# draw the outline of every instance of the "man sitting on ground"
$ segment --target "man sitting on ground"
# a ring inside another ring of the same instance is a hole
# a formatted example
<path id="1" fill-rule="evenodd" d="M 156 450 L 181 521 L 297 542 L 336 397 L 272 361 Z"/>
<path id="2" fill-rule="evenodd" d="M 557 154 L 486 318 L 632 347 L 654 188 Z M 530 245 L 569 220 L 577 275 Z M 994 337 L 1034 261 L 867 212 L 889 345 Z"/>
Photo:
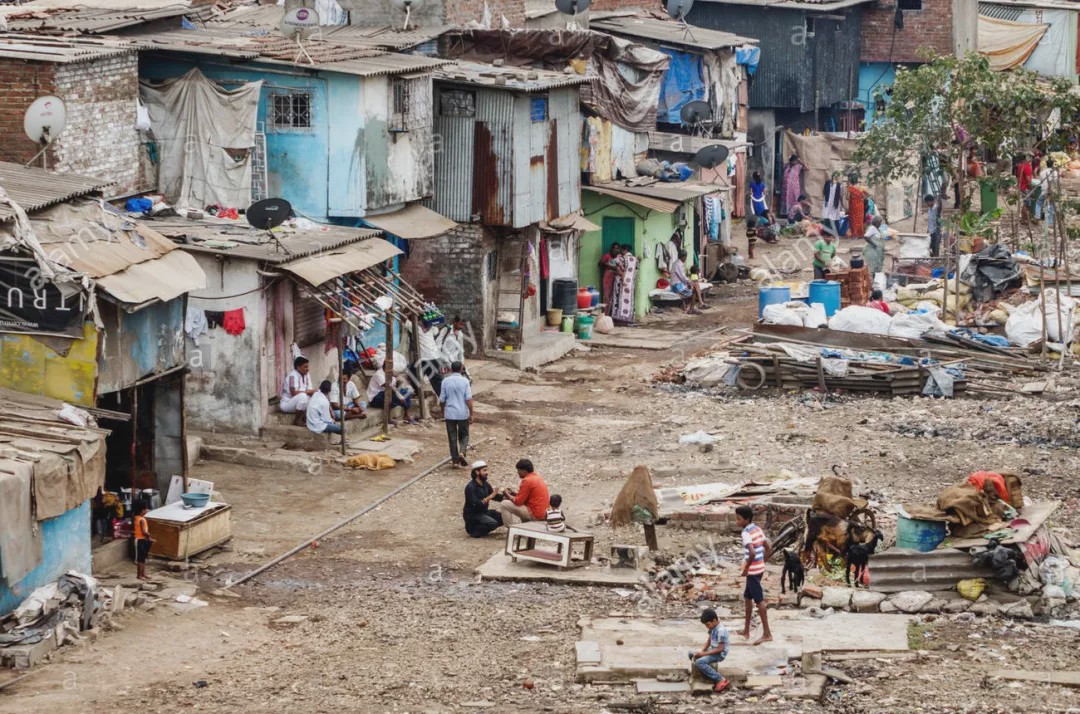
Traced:
<path id="1" fill-rule="evenodd" d="M 466 531 L 470 537 L 478 538 L 484 537 L 504 524 L 499 511 L 489 507 L 493 500 L 498 501 L 502 499 L 501 493 L 495 491 L 488 481 L 488 468 L 486 462 L 478 461 L 472 464 L 471 478 L 469 484 L 465 488 L 465 504 L 463 510 L 463 516 Z"/>
<path id="2" fill-rule="evenodd" d="M 372 376 L 367 387 L 368 406 L 373 409 L 382 409 L 385 403 L 386 371 L 388 360 L 384 360 L 382 366 Z M 411 407 L 411 395 L 405 387 L 398 389 L 398 380 L 396 376 L 391 380 L 391 407 L 401 407 L 404 411 L 406 423 L 414 424 L 418 421 L 411 417 L 409 411 Z"/>
<path id="3" fill-rule="evenodd" d="M 354 372 L 350 367 L 346 366 L 342 372 L 341 385 L 335 384 L 332 388 L 329 398 L 335 419 L 340 419 L 342 406 L 341 400 L 342 384 L 344 387 L 345 399 L 344 406 L 346 419 L 365 418 L 364 405 L 358 387 L 352 379 Z"/>
<path id="4" fill-rule="evenodd" d="M 294 359 L 294 368 L 288 374 L 282 384 L 279 406 L 280 411 L 284 413 L 303 415 L 308 407 L 311 396 L 315 394 L 309 372 L 310 368 L 309 360 L 301 355 Z"/>
<path id="5" fill-rule="evenodd" d="M 311 398 L 306 414 L 306 421 L 308 429 L 312 432 L 318 434 L 324 433 L 341 434 L 342 430 L 341 426 L 335 422 L 331 412 L 329 396 L 332 386 L 330 380 L 324 380 L 320 385 L 319 390 Z"/>
<path id="6" fill-rule="evenodd" d="M 527 459 L 520 459 L 515 466 L 521 482 L 518 491 L 507 490 L 506 494 L 512 498 L 501 501 L 497 507 L 501 515 L 502 523 L 509 526 L 517 523 L 534 521 L 544 521 L 550 504 L 549 492 L 546 483 L 534 470 L 532 462 Z"/>

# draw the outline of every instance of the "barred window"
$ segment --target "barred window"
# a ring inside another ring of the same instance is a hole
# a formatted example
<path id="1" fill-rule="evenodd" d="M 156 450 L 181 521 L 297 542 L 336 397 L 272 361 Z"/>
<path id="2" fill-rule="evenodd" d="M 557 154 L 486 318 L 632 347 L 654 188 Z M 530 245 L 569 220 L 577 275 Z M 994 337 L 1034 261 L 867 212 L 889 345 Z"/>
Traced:
<path id="1" fill-rule="evenodd" d="M 392 131 L 404 132 L 423 127 L 430 121 L 431 107 L 430 77 L 419 78 L 411 77 L 396 78 L 391 82 L 390 113 L 391 117 L 390 126 Z"/>
<path id="2" fill-rule="evenodd" d="M 281 130 L 298 129 L 307 129 L 312 127 L 312 109 L 311 94 L 306 92 L 285 92 L 272 94 L 270 98 L 270 125 L 275 129 Z"/>
<path id="3" fill-rule="evenodd" d="M 443 90 L 440 94 L 440 112 L 442 116 L 453 117 L 475 117 L 476 113 L 475 101 L 476 97 L 475 92 L 464 90 Z"/>

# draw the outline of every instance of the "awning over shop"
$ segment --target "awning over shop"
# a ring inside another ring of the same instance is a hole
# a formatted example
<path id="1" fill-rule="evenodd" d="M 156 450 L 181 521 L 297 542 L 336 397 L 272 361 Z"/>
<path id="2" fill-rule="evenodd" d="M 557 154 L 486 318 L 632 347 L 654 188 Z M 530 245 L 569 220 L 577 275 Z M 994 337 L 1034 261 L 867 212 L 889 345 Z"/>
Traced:
<path id="1" fill-rule="evenodd" d="M 138 305 L 154 300 L 165 302 L 191 291 L 205 289 L 206 275 L 193 256 L 180 250 L 173 250 L 159 258 L 135 264 L 122 271 L 100 278 L 97 284 L 110 295 L 121 302 Z"/>
<path id="2" fill-rule="evenodd" d="M 578 214 L 571 214 L 566 216 L 562 216 L 549 222 L 539 222 L 539 228 L 544 231 L 555 233 L 563 233 L 576 230 L 583 232 L 597 231 L 602 229 L 584 217 Z"/>
<path id="3" fill-rule="evenodd" d="M 318 286 L 336 278 L 374 266 L 402 253 L 402 251 L 384 239 L 378 238 L 371 238 L 312 256 L 281 264 L 280 268 L 289 272 L 314 286 Z"/>
<path id="4" fill-rule="evenodd" d="M 432 210 L 418 204 L 411 204 L 398 211 L 363 218 L 365 222 L 390 234 L 406 239 L 422 239 L 435 237 L 443 234 L 458 227 L 457 223 Z"/>

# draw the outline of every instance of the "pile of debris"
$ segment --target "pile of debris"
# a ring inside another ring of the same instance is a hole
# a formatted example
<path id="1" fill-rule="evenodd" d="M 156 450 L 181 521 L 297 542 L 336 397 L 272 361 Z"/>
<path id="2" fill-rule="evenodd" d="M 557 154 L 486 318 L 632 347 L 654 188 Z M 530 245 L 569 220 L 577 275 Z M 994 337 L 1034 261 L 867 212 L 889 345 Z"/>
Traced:
<path id="1" fill-rule="evenodd" d="M 110 594 L 102 592 L 95 578 L 71 570 L 54 582 L 38 588 L 11 613 L 0 621 L 0 665 L 12 668 L 24 669 L 35 665 L 46 655 L 67 642 L 82 639 L 82 633 L 99 625 L 103 614 L 109 611 Z"/>

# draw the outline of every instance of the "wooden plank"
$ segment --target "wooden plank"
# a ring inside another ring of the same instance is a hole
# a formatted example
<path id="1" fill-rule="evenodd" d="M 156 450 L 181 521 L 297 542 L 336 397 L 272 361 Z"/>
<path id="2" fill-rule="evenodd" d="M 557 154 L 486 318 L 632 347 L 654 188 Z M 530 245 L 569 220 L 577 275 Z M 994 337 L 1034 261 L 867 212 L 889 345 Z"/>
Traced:
<path id="1" fill-rule="evenodd" d="M 1080 687 L 1080 671 L 1038 671 L 1016 670 L 994 670 L 989 673 L 990 677 L 1009 680 L 1057 684 L 1072 687 Z"/>

